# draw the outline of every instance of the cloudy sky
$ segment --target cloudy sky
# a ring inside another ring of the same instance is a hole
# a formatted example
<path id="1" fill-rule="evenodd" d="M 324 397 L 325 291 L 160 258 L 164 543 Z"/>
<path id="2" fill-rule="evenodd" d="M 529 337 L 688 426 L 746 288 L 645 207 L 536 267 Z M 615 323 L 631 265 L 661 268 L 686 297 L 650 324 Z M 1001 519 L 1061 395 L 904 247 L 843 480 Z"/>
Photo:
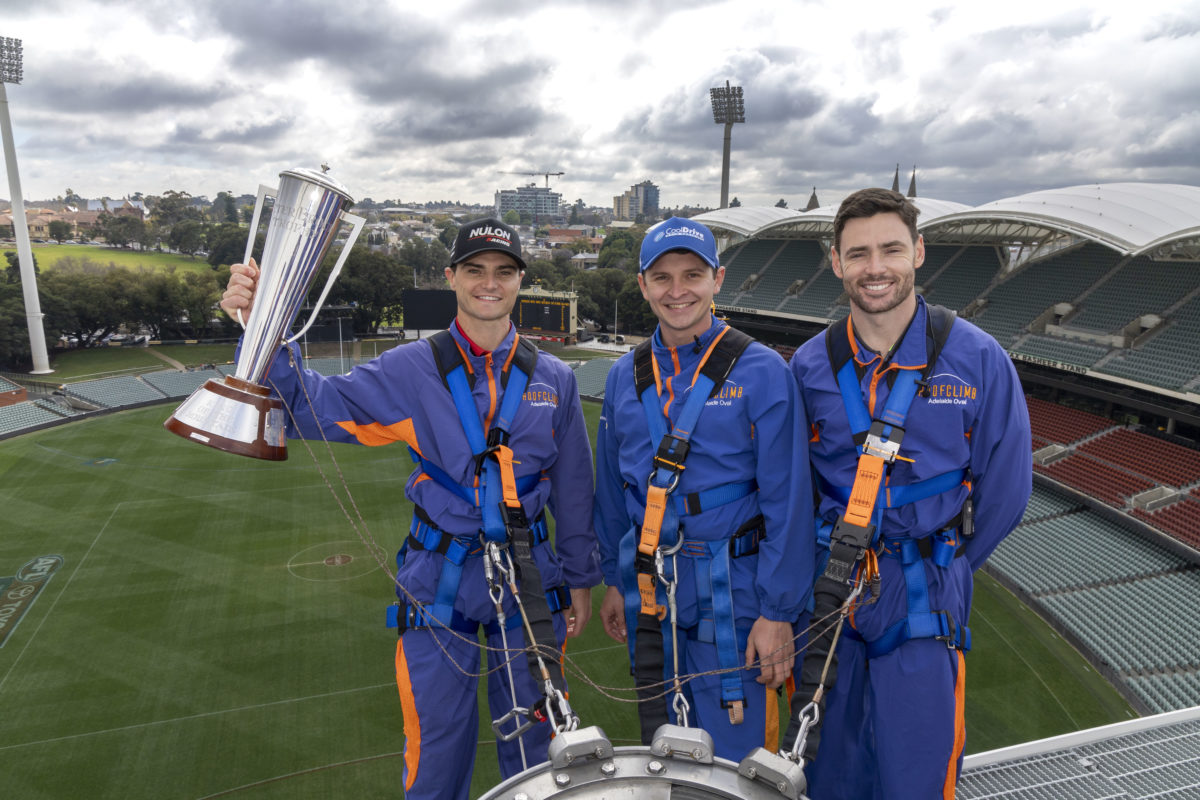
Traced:
<path id="1" fill-rule="evenodd" d="M 50 199 L 70 189 L 86 197 L 178 190 L 213 197 L 221 190 L 251 193 L 286 168 L 328 163 L 354 196 L 411 201 L 450 199 L 491 203 L 495 190 L 545 178 L 501 174 L 508 171 L 563 171 L 551 183 L 567 200 L 609 206 L 613 195 L 646 178 L 660 186 L 664 206 L 718 204 L 722 127 L 713 123 L 707 90 L 728 81 L 745 89 L 747 123 L 734 126 L 731 194 L 750 204 L 803 206 L 815 185 L 822 202 L 864 185 L 888 185 L 899 162 L 903 189 L 915 164 L 920 195 L 974 204 L 1041 188 L 1100 182 L 1139 181 L 1200 184 L 1200 0 L 925 2 L 573 0 L 338 0 L 0 0 L 0 35 L 24 40 L 24 82 L 7 88 L 25 199 Z"/>

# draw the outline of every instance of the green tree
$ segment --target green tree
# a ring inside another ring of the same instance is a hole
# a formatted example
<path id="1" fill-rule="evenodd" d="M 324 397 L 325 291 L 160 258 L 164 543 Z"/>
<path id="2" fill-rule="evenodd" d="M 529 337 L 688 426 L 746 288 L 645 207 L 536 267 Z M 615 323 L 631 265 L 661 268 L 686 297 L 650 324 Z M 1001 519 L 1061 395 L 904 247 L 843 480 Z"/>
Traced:
<path id="1" fill-rule="evenodd" d="M 522 220 L 522 215 L 515 210 L 511 209 L 503 214 L 502 221 L 506 224 L 512 226 L 520 224 Z"/>
<path id="2" fill-rule="evenodd" d="M 447 250 L 451 248 L 458 233 L 459 227 L 452 219 L 447 218 L 438 223 L 439 230 L 438 239 Z"/>
<path id="3" fill-rule="evenodd" d="M 380 325 L 390 320 L 399 319 L 403 311 L 402 292 L 413 287 L 411 268 L 407 268 L 395 257 L 363 247 L 355 247 L 348 256 L 342 273 L 332 287 L 327 304 L 355 306 L 352 315 L 355 333 L 368 334 L 377 332 Z M 327 269 L 313 290 L 319 293 L 327 279 Z M 331 269 L 337 254 L 327 256 L 327 268 Z M 315 300 L 315 296 L 310 291 L 310 299 Z"/>
<path id="4" fill-rule="evenodd" d="M 7 262 L 5 274 L 5 282 L 12 284 L 19 284 L 21 280 L 19 260 L 19 254 L 15 251 L 5 251 L 4 255 Z M 33 269 L 35 276 L 40 272 L 35 253 L 31 253 L 33 264 Z"/>
<path id="5" fill-rule="evenodd" d="M 622 230 L 613 230 L 606 237 L 599 251 L 597 263 L 598 268 L 610 268 L 632 270 L 636 271 L 637 265 L 637 257 L 644 231 L 637 228 Z"/>
<path id="6" fill-rule="evenodd" d="M 628 273 L 621 269 L 607 268 L 598 269 L 580 273 L 576 281 L 576 289 L 579 295 L 578 302 L 578 313 L 581 318 L 593 320 L 606 330 L 613 321 L 614 311 L 614 302 L 618 300 L 624 288 Z"/>
<path id="7" fill-rule="evenodd" d="M 87 346 L 116 331 L 124 324 L 132 321 L 131 299 L 136 292 L 136 282 L 132 273 L 111 264 L 105 266 L 86 258 L 66 257 L 58 261 L 55 267 L 40 278 L 39 283 L 47 293 L 61 299 L 62 331 L 77 337 L 81 346 Z"/>
<path id="8" fill-rule="evenodd" d="M 788 204 L 786 200 L 782 198 L 780 198 L 775 205 L 775 207 L 780 208 L 787 208 Z"/>
<path id="9" fill-rule="evenodd" d="M 223 191 L 218 193 L 217 199 L 214 203 L 214 221 L 219 222 L 237 223 L 239 220 L 238 210 L 235 198 L 232 192 L 227 192 Z"/>
<path id="10" fill-rule="evenodd" d="M 171 248 L 187 255 L 192 256 L 203 247 L 205 239 L 205 226 L 200 222 L 193 220 L 182 220 L 171 227 L 168 237 L 168 243 Z"/>
<path id="11" fill-rule="evenodd" d="M 206 243 L 209 254 L 207 261 L 215 269 L 222 265 L 227 266 L 241 262 L 245 254 L 248 234 L 247 229 L 231 224 L 225 224 L 208 229 Z M 253 252 L 254 258 L 260 261 L 265 236 L 261 225 Z"/>
<path id="12" fill-rule="evenodd" d="M 733 208 L 734 207 L 739 207 L 742 205 L 739 199 L 735 196 L 729 203 L 729 207 Z"/>
<path id="13" fill-rule="evenodd" d="M 48 232 L 50 237 L 61 244 L 66 239 L 70 237 L 71 233 L 71 227 L 69 223 L 63 220 L 52 220 L 48 226 Z"/>

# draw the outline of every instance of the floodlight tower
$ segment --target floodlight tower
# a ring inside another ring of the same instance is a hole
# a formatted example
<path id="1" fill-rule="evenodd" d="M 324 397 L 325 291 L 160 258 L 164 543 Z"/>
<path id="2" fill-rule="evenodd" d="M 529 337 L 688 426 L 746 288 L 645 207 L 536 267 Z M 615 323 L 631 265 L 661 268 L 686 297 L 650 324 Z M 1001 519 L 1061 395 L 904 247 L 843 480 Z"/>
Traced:
<path id="1" fill-rule="evenodd" d="M 743 87 L 731 87 L 727 80 L 725 86 L 710 89 L 710 96 L 715 124 L 724 124 L 724 142 L 722 168 L 720 208 L 728 208 L 728 192 L 731 142 L 731 132 L 733 124 L 745 122 Z"/>
<path id="2" fill-rule="evenodd" d="M 49 363 L 43 326 L 43 317 L 37 292 L 35 272 L 16 160 L 15 149 L 5 85 L 7 83 L 20 84 L 22 79 L 22 42 L 18 39 L 0 37 L 0 129 L 10 189 L 14 235 L 17 242 L 18 258 L 31 347 L 33 366 L 32 374 L 46 374 L 52 372 Z"/>

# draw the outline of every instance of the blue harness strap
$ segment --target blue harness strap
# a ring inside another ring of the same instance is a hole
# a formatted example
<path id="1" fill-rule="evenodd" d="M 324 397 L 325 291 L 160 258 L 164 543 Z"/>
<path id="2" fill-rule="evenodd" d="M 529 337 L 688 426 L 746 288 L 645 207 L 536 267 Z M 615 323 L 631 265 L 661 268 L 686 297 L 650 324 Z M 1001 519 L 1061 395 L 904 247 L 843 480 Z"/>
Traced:
<path id="1" fill-rule="evenodd" d="M 720 669 L 725 670 L 721 678 L 721 702 L 723 707 L 746 703 L 740 674 L 739 641 L 733 606 L 730 564 L 731 536 L 702 543 L 699 553 L 680 540 L 680 518 L 738 500 L 758 490 L 754 480 L 734 482 L 683 495 L 672 494 L 679 481 L 699 417 L 716 388 L 722 385 L 751 338 L 730 327 L 718 337 L 697 370 L 689 395 L 671 429 L 661 407 L 661 389 L 656 378 L 650 380 L 654 357 L 649 340 L 635 354 L 635 376 L 651 442 L 659 442 L 648 484 L 666 492 L 656 549 L 665 554 L 681 552 L 696 558 L 695 571 L 705 641 L 715 641 Z M 629 654 L 636 673 L 638 661 L 638 619 L 644 605 L 637 575 L 655 574 L 657 566 L 652 557 L 639 550 L 643 521 L 639 521 L 620 541 L 618 554 L 620 573 L 627 577 L 624 588 Z M 664 681 L 673 680 L 673 638 L 664 630 L 660 638 Z M 676 581 L 671 558 L 662 558 L 663 581 Z M 654 590 L 657 605 L 665 611 L 666 596 L 662 581 L 657 581 Z M 751 550 L 748 537 L 737 537 L 742 556 L 757 552 L 757 537 Z M 629 491 L 645 510 L 647 498 L 634 486 Z M 663 629 L 671 623 L 663 617 Z"/>
<path id="2" fill-rule="evenodd" d="M 827 333 L 827 346 L 851 432 L 860 455 L 869 439 L 876 453 L 882 444 L 895 451 L 904 437 L 907 415 L 913 401 L 930 374 L 953 323 L 953 313 L 938 306 L 927 306 L 927 363 L 922 374 L 915 369 L 899 369 L 881 414 L 873 421 L 863 399 L 857 367 L 849 343 L 849 324 L 835 323 Z M 956 625 L 948 611 L 931 611 L 921 546 L 915 538 L 888 539 L 882 555 L 898 554 L 901 559 L 906 586 L 907 615 L 889 627 L 879 639 L 867 643 L 867 657 L 871 658 L 890 652 L 910 638 L 934 638 L 946 642 L 948 647 L 970 650 L 970 629 L 965 625 Z M 889 487 L 885 481 L 880 483 L 873 510 L 874 534 L 871 545 L 881 536 L 883 510 L 908 504 L 955 489 L 968 479 L 967 469 L 955 469 L 912 484 Z M 931 536 L 935 541 L 930 549 L 935 564 L 947 568 L 958 552 L 944 530 Z M 850 502 L 853 487 L 832 485 L 818 476 L 820 491 L 845 506 Z M 817 519 L 818 543 L 825 547 L 831 546 L 831 526 Z M 970 529 L 969 506 L 960 517 L 964 533 Z M 861 638 L 853 628 L 847 628 L 850 638 Z"/>

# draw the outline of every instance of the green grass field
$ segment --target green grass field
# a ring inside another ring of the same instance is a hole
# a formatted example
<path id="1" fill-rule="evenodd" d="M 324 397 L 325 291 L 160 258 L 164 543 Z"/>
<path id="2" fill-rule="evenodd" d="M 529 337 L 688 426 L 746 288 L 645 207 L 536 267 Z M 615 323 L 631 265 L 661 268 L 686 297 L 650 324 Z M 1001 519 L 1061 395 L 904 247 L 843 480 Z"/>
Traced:
<path id="1" fill-rule="evenodd" d="M 153 269 L 165 269 L 173 267 L 181 271 L 211 271 L 212 267 L 202 258 L 160 252 L 122 249 L 99 245 L 42 244 L 31 246 L 40 269 L 52 269 L 58 261 L 66 257 L 85 258 L 104 265 L 111 263 L 130 269 L 144 268 Z M 0 245 L 0 250 L 16 250 L 15 244 Z"/>
<path id="2" fill-rule="evenodd" d="M 61 555 L 66 561 L 0 651 L 0 798 L 307 798 L 400 796 L 403 743 L 400 708 L 393 679 L 394 634 L 382 625 L 392 594 L 390 569 L 412 512 L 401 491 L 412 464 L 404 449 L 337 447 L 334 461 L 316 444 L 317 459 L 293 441 L 287 463 L 264 463 L 219 453 L 172 436 L 160 427 L 172 404 L 97 417 L 0 442 L 5 523 L 0 536 L 0 576 L 10 575 L 37 555 Z M 1071 648 L 999 586 L 983 578 L 972 619 L 976 650 L 969 656 L 968 751 L 973 752 L 1129 718 L 1130 708 Z M 629 686 L 624 648 L 609 641 L 595 618 L 584 636 L 572 642 L 569 655 L 598 685 Z M 571 699 L 584 724 L 600 724 L 618 744 L 634 743 L 635 711 L 575 681 Z M 492 749 L 481 746 L 472 793 L 476 795 L 499 782 Z M 594 434 L 600 407 L 589 402 L 584 409 Z M 325 564 L 337 555 L 352 556 L 347 563 Z"/>

